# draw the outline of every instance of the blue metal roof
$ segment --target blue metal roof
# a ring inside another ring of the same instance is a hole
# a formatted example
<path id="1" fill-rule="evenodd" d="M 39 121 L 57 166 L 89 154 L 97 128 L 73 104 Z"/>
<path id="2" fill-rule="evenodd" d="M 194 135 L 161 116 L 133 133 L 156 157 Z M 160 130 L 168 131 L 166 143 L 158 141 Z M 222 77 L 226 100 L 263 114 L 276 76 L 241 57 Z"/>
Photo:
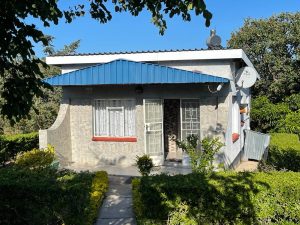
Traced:
<path id="1" fill-rule="evenodd" d="M 101 85 L 124 84 L 122 85 L 131 84 L 160 84 L 183 83 L 225 83 L 230 80 L 224 78 L 195 72 L 172 68 L 160 65 L 119 59 L 108 63 L 100 64 L 71 72 L 44 79 L 44 82 L 54 86 L 63 86 L 86 85 Z"/>

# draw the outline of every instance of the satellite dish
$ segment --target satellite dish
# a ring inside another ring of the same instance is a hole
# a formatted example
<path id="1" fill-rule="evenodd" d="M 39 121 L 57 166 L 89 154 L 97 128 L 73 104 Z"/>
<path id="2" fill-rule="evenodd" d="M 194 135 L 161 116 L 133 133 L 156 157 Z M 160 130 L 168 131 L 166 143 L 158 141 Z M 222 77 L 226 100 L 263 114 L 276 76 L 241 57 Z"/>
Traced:
<path id="1" fill-rule="evenodd" d="M 216 35 L 216 30 L 211 30 L 210 35 L 211 36 L 207 39 L 206 43 L 209 49 L 222 49 L 221 43 L 221 39 L 220 36 Z"/>
<path id="2" fill-rule="evenodd" d="M 254 85 L 258 76 L 258 75 L 255 69 L 251 67 L 246 66 L 239 69 L 236 74 L 236 83 L 238 87 L 243 88 L 249 88 Z"/>

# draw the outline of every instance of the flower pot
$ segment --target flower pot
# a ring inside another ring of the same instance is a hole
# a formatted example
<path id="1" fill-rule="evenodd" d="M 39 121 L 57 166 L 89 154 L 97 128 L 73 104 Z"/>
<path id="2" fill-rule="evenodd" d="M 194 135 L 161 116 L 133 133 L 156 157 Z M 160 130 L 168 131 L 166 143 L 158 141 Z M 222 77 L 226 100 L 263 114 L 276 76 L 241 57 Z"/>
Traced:
<path id="1" fill-rule="evenodd" d="M 183 152 L 182 157 L 182 166 L 185 167 L 190 167 L 190 162 L 191 160 L 189 155 L 185 152 Z"/>

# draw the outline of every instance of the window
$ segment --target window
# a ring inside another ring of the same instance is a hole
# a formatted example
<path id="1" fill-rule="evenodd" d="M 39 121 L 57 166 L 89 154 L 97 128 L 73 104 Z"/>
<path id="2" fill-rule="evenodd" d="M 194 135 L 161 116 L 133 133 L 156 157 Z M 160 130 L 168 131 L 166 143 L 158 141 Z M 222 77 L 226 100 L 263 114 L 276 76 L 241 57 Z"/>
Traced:
<path id="1" fill-rule="evenodd" d="M 196 135 L 200 137 L 200 104 L 199 99 L 182 99 L 181 102 L 181 138 L 182 140 L 186 139 L 189 135 Z"/>
<path id="2" fill-rule="evenodd" d="M 99 137 L 103 136 L 106 137 L 130 137 L 135 136 L 135 100 L 95 100 L 94 111 L 94 136 Z"/>

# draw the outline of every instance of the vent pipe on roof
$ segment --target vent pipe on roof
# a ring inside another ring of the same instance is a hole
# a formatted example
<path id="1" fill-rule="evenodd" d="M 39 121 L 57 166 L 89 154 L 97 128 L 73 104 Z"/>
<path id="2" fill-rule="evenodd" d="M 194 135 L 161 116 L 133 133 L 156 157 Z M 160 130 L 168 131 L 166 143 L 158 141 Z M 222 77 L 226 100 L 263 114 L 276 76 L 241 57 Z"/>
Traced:
<path id="1" fill-rule="evenodd" d="M 212 29 L 210 32 L 210 36 L 207 40 L 206 43 L 208 47 L 208 49 L 216 50 L 219 49 L 223 49 L 223 47 L 221 45 L 221 40 L 220 36 L 216 35 L 216 30 Z"/>

